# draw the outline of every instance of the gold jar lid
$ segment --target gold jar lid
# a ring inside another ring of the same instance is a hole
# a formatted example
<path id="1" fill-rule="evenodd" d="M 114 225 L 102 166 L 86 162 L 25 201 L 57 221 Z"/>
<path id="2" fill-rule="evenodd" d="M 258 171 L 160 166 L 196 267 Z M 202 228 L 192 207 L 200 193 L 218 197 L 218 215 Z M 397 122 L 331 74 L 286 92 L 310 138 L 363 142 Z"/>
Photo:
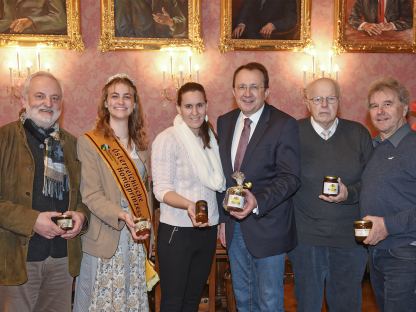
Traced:
<path id="1" fill-rule="evenodd" d="M 359 221 L 354 221 L 354 224 L 361 225 L 367 225 L 372 224 L 372 221 L 366 220 L 357 220 Z"/>
<path id="2" fill-rule="evenodd" d="M 325 176 L 324 179 L 333 180 L 338 180 L 338 177 L 336 176 Z"/>

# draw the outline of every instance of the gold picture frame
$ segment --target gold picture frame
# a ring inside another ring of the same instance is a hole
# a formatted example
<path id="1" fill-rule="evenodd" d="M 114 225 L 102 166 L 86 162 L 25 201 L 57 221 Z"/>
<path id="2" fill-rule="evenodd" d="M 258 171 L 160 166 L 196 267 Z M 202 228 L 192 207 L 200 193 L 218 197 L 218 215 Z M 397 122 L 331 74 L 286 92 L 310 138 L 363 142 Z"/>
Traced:
<path id="1" fill-rule="evenodd" d="M 36 29 L 35 25 L 30 31 L 32 33 L 9 33 L 9 27 L 7 31 L 2 29 L 3 32 L 0 32 L 0 46 L 27 46 L 40 45 L 51 48 L 69 49 L 78 51 L 82 51 L 84 48 L 80 30 L 80 4 L 79 0 L 66 0 L 65 7 L 66 12 L 60 13 L 61 18 L 55 25 L 59 22 L 60 26 L 65 25 L 65 18 L 66 20 L 66 27 L 62 32 L 62 34 L 53 34 L 53 30 L 49 27 L 47 23 L 42 20 L 40 15 L 36 16 L 38 20 L 44 24 Z M 11 27 L 14 17 L 10 15 L 11 11 L 4 4 L 4 8 L 0 8 L 0 24 L 3 20 L 4 27 L 6 27 L 6 23 Z M 34 2 L 35 8 L 31 8 L 31 14 L 44 11 L 41 6 L 46 5 L 40 0 L 38 2 Z M 63 7 L 63 2 L 58 3 Z M 55 11 L 54 15 L 58 15 Z M 51 33 L 47 31 L 51 29 Z M 46 31 L 42 29 L 47 29 Z"/>
<path id="2" fill-rule="evenodd" d="M 363 0 L 335 0 L 335 47 L 340 52 L 416 52 L 415 9 L 416 0 L 408 0 L 408 4 L 400 6 L 400 10 L 392 4 L 399 1 L 387 3 L 384 11 L 385 23 L 378 24 L 377 15 L 370 20 L 365 20 L 364 15 L 361 11 L 366 10 L 366 18 L 369 19 L 370 2 L 363 2 Z M 364 22 L 377 25 L 395 25 L 396 30 L 380 30 L 378 34 L 369 35 L 371 30 L 366 31 L 362 26 Z M 397 19 L 393 21 L 393 10 L 395 10 L 394 15 Z M 391 7 L 387 8 L 388 4 Z"/>
<path id="3" fill-rule="evenodd" d="M 118 50 L 157 50 L 162 48 L 177 47 L 189 47 L 198 52 L 202 52 L 204 46 L 201 34 L 201 19 L 200 0 L 182 0 L 182 4 L 187 1 L 186 12 L 184 14 L 187 20 L 185 37 L 173 37 L 158 37 L 157 35 L 150 37 L 146 37 L 116 36 L 115 5 L 115 0 L 101 0 L 101 36 L 99 44 L 99 48 L 102 52 Z"/>
<path id="4" fill-rule="evenodd" d="M 300 50 L 307 46 L 311 43 L 311 0 L 297 0 L 296 7 L 297 19 L 294 31 L 290 30 L 292 38 L 285 38 L 286 35 L 281 36 L 282 39 L 265 39 L 233 38 L 233 20 L 236 20 L 233 16 L 233 0 L 221 0 L 221 18 L 220 41 L 219 48 L 221 52 L 237 50 Z"/>

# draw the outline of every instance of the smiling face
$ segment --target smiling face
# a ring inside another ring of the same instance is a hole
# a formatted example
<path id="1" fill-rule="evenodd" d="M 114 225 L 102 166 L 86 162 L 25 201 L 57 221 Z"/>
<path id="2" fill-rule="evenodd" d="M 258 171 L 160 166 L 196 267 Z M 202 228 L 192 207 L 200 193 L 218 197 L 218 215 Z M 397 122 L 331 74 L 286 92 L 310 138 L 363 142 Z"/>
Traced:
<path id="1" fill-rule="evenodd" d="M 408 106 L 401 103 L 399 99 L 397 94 L 393 91 L 386 88 L 382 90 L 377 92 L 376 92 L 370 97 L 369 106 L 369 111 L 371 120 L 373 124 L 378 130 L 380 132 L 380 136 L 382 140 L 386 139 L 392 135 L 402 126 L 406 123 L 406 115 L 408 110 Z"/>
<path id="2" fill-rule="evenodd" d="M 199 91 L 189 91 L 182 94 L 181 104 L 177 107 L 178 112 L 182 117 L 182 118 L 187 125 L 193 132 L 196 135 L 198 135 L 200 127 L 204 121 L 206 115 L 207 109 L 207 105 L 203 93 Z"/>
<path id="3" fill-rule="evenodd" d="M 108 94 L 106 103 L 108 110 L 110 114 L 110 121 L 115 119 L 120 120 L 128 120 L 128 118 L 133 111 L 135 103 L 134 102 L 134 92 L 132 88 L 126 84 L 122 83 L 114 83 L 108 87 Z"/>
<path id="4" fill-rule="evenodd" d="M 253 70 L 243 69 L 238 72 L 235 78 L 233 93 L 236 100 L 238 106 L 245 116 L 249 117 L 259 110 L 265 104 L 265 100 L 269 94 L 269 88 L 265 89 L 264 82 L 264 78 L 262 72 L 256 69 Z"/>
<path id="5" fill-rule="evenodd" d="M 49 128 L 57 121 L 61 114 L 62 108 L 62 91 L 57 81 L 51 77 L 45 76 L 37 76 L 32 78 L 26 95 L 22 99 L 23 106 L 26 110 L 27 119 L 28 117 L 37 125 L 42 128 L 47 129 Z"/>
<path id="6" fill-rule="evenodd" d="M 320 79 L 320 80 L 313 82 L 307 90 L 307 94 L 306 105 L 313 118 L 321 127 L 325 129 L 329 129 L 333 123 L 336 118 L 338 110 L 339 104 L 338 98 L 334 103 L 329 104 L 327 97 L 333 98 L 334 97 L 338 97 L 334 83 L 329 79 Z M 311 100 L 317 97 L 323 98 L 319 104 L 313 102 L 320 102 Z"/>

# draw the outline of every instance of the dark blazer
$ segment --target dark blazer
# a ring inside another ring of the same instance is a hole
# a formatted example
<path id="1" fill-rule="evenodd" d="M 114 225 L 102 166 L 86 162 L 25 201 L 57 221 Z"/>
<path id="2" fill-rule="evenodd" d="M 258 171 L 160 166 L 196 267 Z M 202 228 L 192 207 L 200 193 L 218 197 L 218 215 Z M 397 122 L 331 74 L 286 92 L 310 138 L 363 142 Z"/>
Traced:
<path id="1" fill-rule="evenodd" d="M 412 28 L 413 21 L 412 8 L 412 1 L 408 0 L 387 0 L 385 12 L 385 17 L 388 22 L 392 22 L 395 26 L 397 30 L 403 30 L 407 29 Z M 349 19 L 349 23 L 353 28 L 357 29 L 363 22 L 374 23 L 380 23 L 378 20 L 378 0 L 356 0 L 350 14 Z"/>
<path id="2" fill-rule="evenodd" d="M 220 208 L 220 222 L 226 222 L 226 230 L 227 246 L 230 247 L 235 222 L 240 222 L 244 240 L 249 251 L 254 257 L 266 257 L 283 253 L 295 247 L 296 243 L 296 233 L 292 197 L 300 185 L 300 160 L 298 126 L 295 119 L 270 105 L 266 104 L 254 132 L 250 140 L 240 169 L 246 175 L 246 181 L 251 181 L 253 185 L 252 191 L 257 200 L 259 211 L 258 215 L 253 213 L 240 221 L 230 216 L 225 210 Z M 218 118 L 217 128 L 218 132 L 220 156 L 226 180 L 227 188 L 236 184 L 231 177 L 233 171 L 231 159 L 231 149 L 234 130 L 240 111 L 236 109 Z M 219 207 L 222 207 L 224 193 L 218 195 Z"/>
<path id="3" fill-rule="evenodd" d="M 261 6 L 261 0 L 244 0 L 239 16 L 237 24 L 242 23 L 246 25 L 247 38 L 260 37 L 259 30 L 268 23 L 272 23 L 276 28 L 276 32 L 281 32 L 288 31 L 295 28 L 298 20 L 297 15 L 297 0 L 266 0 L 262 8 Z"/>

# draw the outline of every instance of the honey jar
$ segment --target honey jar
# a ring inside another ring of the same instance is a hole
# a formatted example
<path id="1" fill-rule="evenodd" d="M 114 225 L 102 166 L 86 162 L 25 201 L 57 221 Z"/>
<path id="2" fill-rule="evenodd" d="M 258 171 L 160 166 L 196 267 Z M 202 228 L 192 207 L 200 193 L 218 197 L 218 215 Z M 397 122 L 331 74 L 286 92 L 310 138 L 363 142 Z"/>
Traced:
<path id="1" fill-rule="evenodd" d="M 355 237 L 356 241 L 361 243 L 366 239 L 369 234 L 371 229 L 372 229 L 372 222 L 367 220 L 361 220 L 357 221 L 354 221 L 354 227 Z"/>
<path id="2" fill-rule="evenodd" d="M 208 206 L 206 201 L 204 200 L 198 200 L 195 204 L 195 218 L 196 222 L 205 223 L 209 222 L 208 221 Z"/>
<path id="3" fill-rule="evenodd" d="M 323 185 L 322 194 L 326 196 L 337 196 L 339 193 L 339 188 L 338 177 L 336 176 L 325 176 L 323 181 Z"/>
<path id="4" fill-rule="evenodd" d="M 238 186 L 234 186 L 227 189 L 224 199 L 223 204 L 223 206 L 226 211 L 241 210 L 243 209 L 245 202 L 244 192 L 244 188 L 243 184 L 245 177 L 243 173 L 241 172 L 234 172 L 232 176 L 236 181 Z"/>
<path id="5" fill-rule="evenodd" d="M 61 229 L 66 231 L 68 230 L 72 230 L 73 228 L 73 221 L 71 216 L 66 214 L 63 214 L 59 216 L 55 217 L 56 223 Z"/>
<path id="6" fill-rule="evenodd" d="M 135 227 L 135 231 L 137 236 L 142 236 L 148 234 L 150 234 L 151 227 L 151 223 L 148 219 L 141 217 L 134 219 Z"/>

